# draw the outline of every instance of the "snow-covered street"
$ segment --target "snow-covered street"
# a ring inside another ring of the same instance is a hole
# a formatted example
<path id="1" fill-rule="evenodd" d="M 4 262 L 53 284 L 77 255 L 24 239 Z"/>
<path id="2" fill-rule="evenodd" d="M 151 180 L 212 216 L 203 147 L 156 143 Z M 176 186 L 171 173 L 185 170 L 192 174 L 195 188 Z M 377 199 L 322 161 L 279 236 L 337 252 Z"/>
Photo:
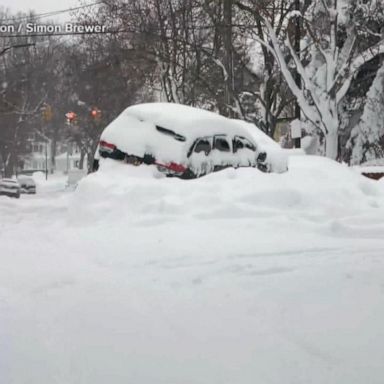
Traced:
<path id="1" fill-rule="evenodd" d="M 42 187 L 36 196 L 22 196 L 18 201 L 0 196 L 0 383 L 120 384 L 255 384 L 334 384 L 384 383 L 384 182 L 366 179 L 346 167 L 324 158 L 292 157 L 289 172 L 284 174 L 265 174 L 253 169 L 227 170 L 192 181 L 149 177 L 128 166 L 106 162 L 101 170 L 83 180 L 75 191 Z"/>

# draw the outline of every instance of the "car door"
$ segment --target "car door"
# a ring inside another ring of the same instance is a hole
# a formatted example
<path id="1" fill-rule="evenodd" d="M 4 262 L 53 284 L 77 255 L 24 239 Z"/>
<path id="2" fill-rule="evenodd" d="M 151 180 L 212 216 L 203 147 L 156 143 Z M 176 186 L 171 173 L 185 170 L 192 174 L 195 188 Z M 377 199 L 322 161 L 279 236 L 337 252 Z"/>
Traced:
<path id="1" fill-rule="evenodd" d="M 234 136 L 233 145 L 234 161 L 238 167 L 252 167 L 256 166 L 257 150 L 256 145 L 246 138 L 242 136 Z"/>
<path id="2" fill-rule="evenodd" d="M 201 176 L 206 174 L 212 172 L 213 166 L 210 156 L 212 149 L 212 137 L 202 137 L 197 139 L 191 147 L 188 154 L 188 159 L 189 167 L 193 173 L 197 176 Z"/>
<path id="3" fill-rule="evenodd" d="M 222 134 L 223 135 L 215 135 L 213 138 L 213 147 L 211 155 L 212 160 L 214 164 L 214 170 L 217 171 L 234 165 L 233 162 L 233 157 L 231 140 L 226 135 Z"/>

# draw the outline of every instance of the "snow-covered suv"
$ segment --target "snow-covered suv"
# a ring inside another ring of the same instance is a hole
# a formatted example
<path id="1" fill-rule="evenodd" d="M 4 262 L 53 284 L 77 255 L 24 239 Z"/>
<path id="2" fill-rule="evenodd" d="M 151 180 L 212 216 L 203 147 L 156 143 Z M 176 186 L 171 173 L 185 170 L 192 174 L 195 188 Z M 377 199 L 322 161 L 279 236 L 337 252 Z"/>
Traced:
<path id="1" fill-rule="evenodd" d="M 19 183 L 21 188 L 20 192 L 26 194 L 36 194 L 36 183 L 32 177 L 25 175 L 21 174 L 17 176 L 17 179 Z"/>
<path id="2" fill-rule="evenodd" d="M 256 167 L 264 171 L 282 172 L 287 169 L 287 162 L 280 149 L 279 145 L 253 125 L 239 120 L 229 119 L 215 113 L 179 104 L 163 103 L 149 103 L 129 107 L 105 128 L 100 138 L 96 160 L 100 157 L 120 160 L 134 165 L 147 164 L 156 164 L 159 170 L 169 176 L 176 176 L 182 178 L 194 178 L 229 167 Z"/>

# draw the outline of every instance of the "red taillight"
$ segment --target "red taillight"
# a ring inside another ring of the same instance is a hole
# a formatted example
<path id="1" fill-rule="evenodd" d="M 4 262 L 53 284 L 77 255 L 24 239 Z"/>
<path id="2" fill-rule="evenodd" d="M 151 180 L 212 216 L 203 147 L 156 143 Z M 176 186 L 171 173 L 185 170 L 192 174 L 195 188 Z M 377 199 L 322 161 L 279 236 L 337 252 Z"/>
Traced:
<path id="1" fill-rule="evenodd" d="M 155 163 L 158 167 L 158 169 L 162 172 L 170 174 L 180 174 L 184 173 L 187 169 L 187 168 L 180 164 L 174 163 L 173 162 L 165 164 L 160 163 L 155 161 Z"/>
<path id="2" fill-rule="evenodd" d="M 99 145 L 102 150 L 112 151 L 116 149 L 116 146 L 105 141 L 100 141 Z"/>
<path id="3" fill-rule="evenodd" d="M 175 163 L 172 162 L 172 163 L 167 164 L 166 167 L 171 170 L 177 173 L 182 173 L 186 171 L 186 167 L 183 166 L 183 165 Z"/>

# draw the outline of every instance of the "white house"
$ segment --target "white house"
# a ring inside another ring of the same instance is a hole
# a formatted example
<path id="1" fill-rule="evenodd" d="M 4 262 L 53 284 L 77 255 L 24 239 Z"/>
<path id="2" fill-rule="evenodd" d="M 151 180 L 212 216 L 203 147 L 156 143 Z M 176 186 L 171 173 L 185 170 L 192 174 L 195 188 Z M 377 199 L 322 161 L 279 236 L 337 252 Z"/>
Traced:
<path id="1" fill-rule="evenodd" d="M 55 171 L 66 173 L 72 170 L 79 169 L 81 156 L 80 150 L 76 144 L 68 142 L 57 142 L 56 147 L 55 166 L 53 166 L 51 158 L 52 150 L 52 144 L 51 140 L 36 140 L 34 137 L 31 141 L 31 153 L 24 158 L 23 170 L 39 170 L 43 171 L 48 170 L 49 174 Z M 84 166 L 87 167 L 87 159 L 85 156 L 84 162 Z"/>

